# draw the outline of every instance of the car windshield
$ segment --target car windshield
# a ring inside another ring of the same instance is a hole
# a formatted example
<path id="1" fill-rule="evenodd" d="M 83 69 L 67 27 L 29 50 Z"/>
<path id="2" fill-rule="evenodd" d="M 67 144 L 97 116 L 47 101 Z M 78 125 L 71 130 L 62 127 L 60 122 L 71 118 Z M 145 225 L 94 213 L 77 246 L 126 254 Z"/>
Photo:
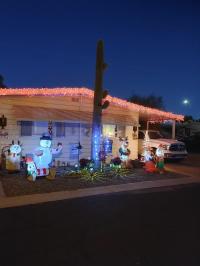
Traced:
<path id="1" fill-rule="evenodd" d="M 148 134 L 149 134 L 149 138 L 152 139 L 156 139 L 163 138 L 163 137 L 159 132 L 155 131 L 149 131 Z"/>

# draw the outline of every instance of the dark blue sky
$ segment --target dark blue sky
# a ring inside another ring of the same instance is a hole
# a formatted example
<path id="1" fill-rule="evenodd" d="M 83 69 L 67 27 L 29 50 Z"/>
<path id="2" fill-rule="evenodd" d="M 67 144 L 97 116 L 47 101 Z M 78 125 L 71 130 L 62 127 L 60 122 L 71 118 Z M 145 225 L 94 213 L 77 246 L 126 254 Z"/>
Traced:
<path id="1" fill-rule="evenodd" d="M 0 6 L 0 73 L 5 76 L 7 86 L 14 87 L 51 87 L 64 86 L 75 87 L 84 86 L 92 88 L 94 84 L 96 44 L 98 39 L 103 39 L 105 44 L 105 59 L 109 66 L 105 74 L 104 85 L 112 95 L 125 98 L 134 93 L 144 95 L 154 94 L 163 97 L 166 109 L 173 112 L 189 114 L 200 119 L 200 8 L 199 1 L 174 1 L 126 0 L 116 1 L 110 0 L 104 1 L 88 0 L 66 1 L 36 0 L 17 1 L 2 0 Z M 180 102 L 187 97 L 191 102 L 190 106 L 185 106 Z"/>

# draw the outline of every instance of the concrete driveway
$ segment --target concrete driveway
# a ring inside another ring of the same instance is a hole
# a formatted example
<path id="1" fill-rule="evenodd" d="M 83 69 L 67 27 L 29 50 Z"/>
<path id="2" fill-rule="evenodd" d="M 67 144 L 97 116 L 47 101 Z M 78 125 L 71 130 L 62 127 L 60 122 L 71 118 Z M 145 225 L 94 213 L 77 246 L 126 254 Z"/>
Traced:
<path id="1" fill-rule="evenodd" d="M 184 160 L 180 162 L 167 162 L 166 165 L 166 170 L 173 171 L 182 174 L 187 175 L 193 177 L 199 177 L 200 179 L 200 153 L 198 154 L 189 154 L 187 159 Z"/>

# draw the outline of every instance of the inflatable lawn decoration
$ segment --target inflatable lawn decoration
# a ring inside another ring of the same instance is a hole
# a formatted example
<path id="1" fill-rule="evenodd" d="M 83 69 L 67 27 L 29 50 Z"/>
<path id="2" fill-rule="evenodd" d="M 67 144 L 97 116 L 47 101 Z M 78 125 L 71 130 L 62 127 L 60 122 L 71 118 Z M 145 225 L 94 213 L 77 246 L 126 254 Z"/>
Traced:
<path id="1" fill-rule="evenodd" d="M 126 163 L 128 161 L 130 153 L 131 153 L 130 150 L 131 149 L 128 149 L 129 142 L 128 141 L 128 137 L 122 138 L 123 137 L 119 137 L 119 140 L 121 144 L 119 150 L 120 157 L 121 161 Z"/>
<path id="2" fill-rule="evenodd" d="M 20 171 L 21 155 L 22 148 L 19 140 L 17 144 L 14 143 L 14 139 L 8 150 L 8 155 L 6 157 L 6 170 L 11 173 L 16 171 Z"/>
<path id="3" fill-rule="evenodd" d="M 29 177 L 27 177 L 29 181 L 35 181 L 37 176 L 37 170 L 35 164 L 36 163 L 34 163 L 32 158 L 28 158 L 26 159 L 27 169 L 27 176 Z"/>
<path id="4" fill-rule="evenodd" d="M 161 174 L 164 172 L 164 151 L 163 146 L 164 145 L 160 144 L 156 151 L 156 166 L 158 170 Z"/>
<path id="5" fill-rule="evenodd" d="M 146 147 L 144 153 L 144 161 L 145 163 L 144 170 L 145 168 L 146 172 L 151 173 L 156 172 L 156 167 L 154 161 L 154 156 L 153 152 L 150 147 Z"/>
<path id="6" fill-rule="evenodd" d="M 50 167 L 52 160 L 52 156 L 54 155 L 58 155 L 62 150 L 62 144 L 58 142 L 57 148 L 52 148 L 52 140 L 50 136 L 46 134 L 44 134 L 40 139 L 40 146 L 36 148 L 34 152 L 33 161 L 30 160 L 30 159 L 26 162 L 27 164 L 28 179 L 31 181 L 35 181 L 37 177 L 42 176 L 46 176 L 46 178 L 50 179 L 54 179 L 55 177 L 55 169 L 51 168 Z M 35 175 L 35 170 L 36 168 L 36 178 Z M 35 166 L 36 167 L 34 169 L 33 162 Z"/>

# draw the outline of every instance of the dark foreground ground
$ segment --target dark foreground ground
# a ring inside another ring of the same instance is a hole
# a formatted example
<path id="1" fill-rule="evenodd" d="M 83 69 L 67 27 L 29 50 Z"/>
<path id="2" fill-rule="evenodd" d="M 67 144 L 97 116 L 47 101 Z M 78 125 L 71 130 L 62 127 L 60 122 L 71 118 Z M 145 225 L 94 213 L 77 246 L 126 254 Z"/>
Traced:
<path id="1" fill-rule="evenodd" d="M 94 265 L 116 265 L 125 266 L 129 265 L 190 266 L 200 266 L 200 186 L 191 185 L 186 187 L 181 186 L 175 189 L 168 188 L 158 192 L 153 191 L 141 194 L 137 192 L 133 192 L 99 196 L 80 199 L 68 200 L 31 206 L 0 210 L 0 266 L 13 265 L 27 266 L 70 265 Z"/>

